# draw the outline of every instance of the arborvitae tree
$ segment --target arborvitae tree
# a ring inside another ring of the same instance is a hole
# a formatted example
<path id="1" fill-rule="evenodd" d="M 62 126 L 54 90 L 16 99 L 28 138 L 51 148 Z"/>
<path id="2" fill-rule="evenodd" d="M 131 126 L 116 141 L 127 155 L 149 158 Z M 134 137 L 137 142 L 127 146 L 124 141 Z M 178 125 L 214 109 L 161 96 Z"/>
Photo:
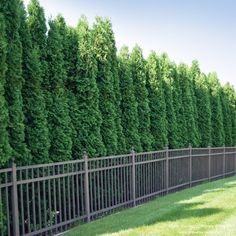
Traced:
<path id="1" fill-rule="evenodd" d="M 211 126 L 211 105 L 209 89 L 207 85 L 207 79 L 206 75 L 202 74 L 200 74 L 196 79 L 196 90 L 195 90 L 198 113 L 197 117 L 198 127 L 201 132 L 199 132 L 200 136 L 200 147 L 207 147 L 207 146 L 212 144 L 212 140 L 211 131 L 212 133 Z"/>
<path id="2" fill-rule="evenodd" d="M 195 147 L 198 145 L 198 135 L 196 125 L 196 121 L 194 115 L 194 103 L 191 90 L 191 84 L 190 86 L 191 81 L 189 78 L 189 70 L 187 66 L 183 64 L 180 64 L 178 68 L 179 77 L 180 81 L 180 87 L 182 91 L 182 104 L 184 112 L 184 116 L 186 128 L 186 133 L 184 143 L 186 148 L 190 143 Z"/>
<path id="3" fill-rule="evenodd" d="M 125 137 L 123 132 L 123 128 L 121 124 L 121 110 L 120 106 L 121 102 L 120 80 L 118 72 L 118 68 L 117 51 L 115 40 L 114 33 L 111 26 L 108 28 L 109 38 L 110 42 L 111 40 L 110 56 L 111 54 L 111 63 L 113 78 L 113 84 L 115 100 L 114 99 L 115 111 L 115 120 L 117 136 L 117 154 L 121 154 L 125 153 L 127 149 L 126 148 Z"/>
<path id="4" fill-rule="evenodd" d="M 9 141 L 7 129 L 8 125 L 8 111 L 4 95 L 5 95 L 5 88 L 4 90 L 5 83 L 6 77 L 5 79 L 5 74 L 7 69 L 6 60 L 7 47 L 5 31 L 5 25 L 4 18 L 2 14 L 0 14 L 0 66 L 0 158 L 0 167 L 5 165 L 11 156 L 11 151 L 12 151 L 10 146 Z"/>
<path id="5" fill-rule="evenodd" d="M 220 84 L 217 77 L 216 73 L 210 73 L 208 77 L 208 85 L 210 90 L 211 104 L 211 111 L 212 117 L 211 115 L 212 129 L 212 142 L 213 146 L 222 146 L 224 143 L 224 135 L 223 118 L 221 101 L 220 96 Z"/>
<path id="6" fill-rule="evenodd" d="M 160 62 L 155 52 L 152 52 L 148 58 L 147 63 L 148 76 L 147 79 L 147 86 L 149 94 L 150 108 L 151 130 L 151 132 L 154 138 L 153 149 L 155 150 L 159 149 L 163 149 L 168 143 L 167 134 L 168 136 L 167 123 L 166 107 L 165 100 L 165 96 L 163 88 L 163 82 L 160 71 Z"/>
<path id="7" fill-rule="evenodd" d="M 234 146 L 236 143 L 236 95 L 233 87 L 228 83 L 226 83 L 223 88 L 223 94 L 225 102 L 225 106 L 221 108 L 223 108 L 224 119 L 225 137 L 225 145 L 228 146 Z M 227 113 L 227 115 L 224 114 Z M 227 118 L 228 116 L 228 120 Z"/>
<path id="8" fill-rule="evenodd" d="M 29 13 L 28 19 L 28 23 L 30 32 L 32 39 L 32 43 L 35 48 L 36 45 L 39 49 L 41 54 L 40 56 L 40 59 L 44 59 L 46 55 L 46 35 L 47 29 L 45 16 L 44 11 L 44 9 L 40 6 L 39 1 L 40 0 L 31 0 L 28 6 L 28 15 Z"/>
<path id="9" fill-rule="evenodd" d="M 130 151 L 133 146 L 138 153 L 142 150 L 138 129 L 139 124 L 138 123 L 138 118 L 137 103 L 135 99 L 134 90 L 133 80 L 132 78 L 131 67 L 128 49 L 127 47 L 122 47 L 119 54 L 118 61 L 119 70 L 120 84 L 121 95 L 122 99 L 121 101 L 122 123 L 123 131 L 125 136 L 127 151 Z"/>
<path id="10" fill-rule="evenodd" d="M 226 146 L 230 146 L 232 142 L 232 131 L 231 133 L 232 125 L 232 121 L 230 111 L 229 102 L 225 93 L 224 92 L 223 87 L 221 87 L 220 90 L 220 96 L 222 109 L 223 119 L 224 137 L 224 143 Z"/>
<path id="11" fill-rule="evenodd" d="M 32 158 L 32 163 L 47 163 L 49 160 L 48 151 L 49 147 L 48 126 L 47 128 L 46 110 L 41 83 L 42 83 L 42 75 L 40 67 L 39 56 L 38 50 L 32 47 L 31 38 L 26 20 L 26 12 L 22 3 L 21 12 L 21 16 L 20 35 L 22 44 L 23 52 L 23 59 L 22 63 L 23 75 L 25 82 L 22 90 L 24 107 L 25 123 L 25 131 L 26 141 L 27 145 L 31 152 Z"/>
<path id="12" fill-rule="evenodd" d="M 22 91 L 23 78 L 22 75 L 22 47 L 19 35 L 20 19 L 20 2 L 17 0 L 13 0 L 10 2 L 6 0 L 2 0 L 0 6 L 0 11 L 4 14 L 6 26 L 6 39 L 8 43 L 7 48 L 7 55 L 6 57 L 7 69 L 5 77 L 6 78 L 5 89 L 5 95 L 8 107 L 9 115 L 9 122 L 8 126 L 9 138 L 10 144 L 13 149 L 13 155 L 16 159 L 17 163 L 24 164 L 30 163 L 30 158 L 29 151 L 26 146 L 25 141 L 25 136 L 24 131 L 25 131 L 23 110 Z"/>
<path id="13" fill-rule="evenodd" d="M 45 17 L 44 10 L 40 5 L 39 0 L 30 0 L 30 2 L 28 6 L 28 24 L 30 33 L 32 40 L 32 47 L 36 50 L 38 50 L 40 65 L 42 81 L 42 85 L 45 91 L 45 87 L 47 87 L 47 69 L 48 67 L 46 59 L 47 54 L 46 49 L 46 45 L 47 39 L 46 35 L 47 31 L 46 21 Z M 44 99 L 46 99 L 45 95 L 44 93 Z"/>
<path id="14" fill-rule="evenodd" d="M 73 146 L 77 137 L 76 130 L 73 124 L 74 111 L 77 110 L 77 104 L 76 104 L 73 92 L 73 82 L 76 82 L 75 78 L 77 75 L 77 70 L 78 58 L 77 54 L 78 50 L 78 37 L 75 29 L 67 26 L 64 18 L 60 15 L 58 15 L 56 19 L 57 23 L 58 30 L 62 41 L 62 46 L 63 66 L 63 70 L 65 70 L 66 76 L 65 76 L 63 81 L 68 100 L 69 115 L 71 119 L 70 126 L 71 131 L 72 147 L 72 158 L 74 159 L 76 158 L 73 152 Z"/>
<path id="15" fill-rule="evenodd" d="M 174 110 L 173 101 L 173 94 L 172 87 L 173 79 L 171 76 L 171 71 L 172 69 L 170 65 L 170 62 L 167 55 L 163 54 L 160 58 L 161 76 L 162 76 L 164 93 L 165 95 L 166 111 L 168 126 L 167 125 L 168 133 L 168 139 L 169 147 L 173 149 L 174 148 L 178 148 L 178 139 L 177 134 L 178 136 L 177 127 L 177 122 L 176 115 Z"/>
<path id="16" fill-rule="evenodd" d="M 71 120 L 69 115 L 68 100 L 64 81 L 66 77 L 66 72 L 64 67 L 64 63 L 62 49 L 63 49 L 62 42 L 62 38 L 59 31 L 58 21 L 56 19 L 49 22 L 50 29 L 48 33 L 47 48 L 47 62 L 49 63 L 47 83 L 46 102 L 48 113 L 48 117 L 49 135 L 51 143 L 49 151 L 49 155 L 51 160 L 55 161 L 59 161 L 68 160 L 72 158 L 72 154 L 71 125 L 70 127 Z"/>
<path id="17" fill-rule="evenodd" d="M 193 113 L 195 121 L 196 133 L 196 146 L 199 146 L 200 144 L 200 133 L 198 126 L 198 121 L 197 123 L 198 117 L 197 101 L 196 98 L 196 79 L 200 76 L 201 72 L 200 70 L 198 61 L 194 60 L 192 63 L 190 70 L 190 77 L 189 75 L 190 83 L 189 82 L 190 86 L 191 95 L 193 99 L 193 109 L 194 113 Z"/>
<path id="18" fill-rule="evenodd" d="M 184 108 L 182 104 L 182 91 L 180 87 L 180 80 L 178 72 L 177 67 L 174 63 L 171 63 L 170 68 L 171 66 L 170 74 L 171 72 L 172 84 L 173 104 L 175 114 L 177 122 L 177 146 L 178 148 L 185 147 L 186 144 L 185 139 L 187 131 L 186 130 L 186 123 L 184 115 Z"/>
<path id="19" fill-rule="evenodd" d="M 139 119 L 138 125 L 139 123 L 138 129 L 139 131 L 141 144 L 143 151 L 150 151 L 152 147 L 153 139 L 150 129 L 150 112 L 148 96 L 148 92 L 146 87 L 147 77 L 146 79 L 146 74 L 145 61 L 143 57 L 141 48 L 137 46 L 135 46 L 132 52 L 130 57 L 131 63 L 132 75 L 135 93 L 135 97 L 138 105 L 138 121 Z"/>
<path id="20" fill-rule="evenodd" d="M 113 85 L 112 62 L 111 52 L 112 43 L 109 37 L 109 29 L 111 26 L 109 20 L 97 17 L 96 22 L 93 27 L 92 36 L 93 46 L 97 63 L 97 74 L 96 79 L 99 91 L 99 108 L 101 112 L 102 116 L 102 121 L 101 132 L 104 144 L 106 148 L 108 156 L 117 152 L 117 133 L 115 119 L 116 117 L 114 89 Z"/>
<path id="21" fill-rule="evenodd" d="M 231 138 L 231 143 L 232 144 L 227 144 L 232 146 L 236 145 L 236 94 L 234 89 L 233 86 L 228 83 L 227 82 L 223 88 L 225 97 L 226 97 L 226 101 L 228 102 L 230 111 L 231 123 L 231 135 L 229 135 Z M 228 143 L 229 143 L 230 140 L 228 140 Z M 226 138 L 227 140 L 227 137 Z"/>
<path id="22" fill-rule="evenodd" d="M 82 17 L 79 22 L 77 29 L 79 41 L 78 48 L 78 56 L 77 75 L 75 79 L 73 92 L 75 96 L 73 101 L 77 104 L 77 108 L 74 112 L 74 116 L 72 118 L 77 135 L 77 137 L 73 146 L 73 152 L 76 158 L 81 157 L 85 150 L 91 157 L 101 156 L 106 155 L 106 150 L 103 143 L 101 133 L 101 127 L 102 121 L 101 114 L 99 110 L 99 93 L 98 88 L 96 82 L 96 76 L 97 70 L 95 57 L 94 52 L 92 45 L 92 39 L 87 20 L 85 17 Z"/>

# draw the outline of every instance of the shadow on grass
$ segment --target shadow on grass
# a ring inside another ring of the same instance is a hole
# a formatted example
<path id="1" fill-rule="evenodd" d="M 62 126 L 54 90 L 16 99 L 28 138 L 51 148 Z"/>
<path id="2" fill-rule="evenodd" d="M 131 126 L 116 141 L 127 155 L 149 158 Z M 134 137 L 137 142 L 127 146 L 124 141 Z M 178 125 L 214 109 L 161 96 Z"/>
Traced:
<path id="1" fill-rule="evenodd" d="M 159 197 L 141 206 L 134 208 L 128 209 L 117 214 L 108 216 L 104 218 L 94 221 L 90 223 L 81 225 L 69 232 L 66 236 L 83 235 L 90 236 L 104 234 L 109 234 L 125 230 L 137 228 L 143 226 L 148 226 L 156 224 L 160 222 L 174 221 L 196 217 L 198 218 L 205 217 L 222 212 L 224 210 L 220 208 L 205 208 L 200 206 L 206 203 L 205 201 L 189 203 L 184 201 L 192 200 L 192 198 L 207 194 L 225 190 L 229 188 L 235 187 L 236 183 L 234 179 L 232 182 L 224 182 L 228 180 L 217 180 L 219 181 L 214 181 L 207 184 L 195 186 L 195 187 L 178 192 L 167 195 L 164 197 Z"/>

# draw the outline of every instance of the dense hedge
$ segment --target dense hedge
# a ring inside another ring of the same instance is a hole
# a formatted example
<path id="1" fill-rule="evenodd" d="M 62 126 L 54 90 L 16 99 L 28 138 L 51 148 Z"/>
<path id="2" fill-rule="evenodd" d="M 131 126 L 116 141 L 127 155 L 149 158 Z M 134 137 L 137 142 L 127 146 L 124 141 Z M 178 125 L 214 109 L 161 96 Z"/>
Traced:
<path id="1" fill-rule="evenodd" d="M 67 26 L 62 16 L 58 16 L 47 23 L 45 19 L 44 11 L 37 0 L 31 0 L 27 13 L 21 0 L 2 0 L 0 6 L 0 166 L 6 165 L 10 158 L 14 156 L 18 164 L 43 163 L 81 158 L 85 150 L 91 156 L 113 155 L 130 152 L 132 146 L 137 151 L 145 151 L 161 149 L 167 145 L 172 148 L 186 147 L 191 143 L 194 147 L 217 146 L 227 145 L 231 146 L 236 144 L 236 94 L 234 89 L 228 82 L 224 87 L 220 84 L 216 73 L 205 74 L 201 72 L 197 61 L 193 61 L 191 66 L 184 64 L 177 65 L 169 59 L 166 54 L 158 55 L 152 51 L 147 60 L 143 57 L 141 48 L 136 45 L 130 54 L 128 47 L 124 47 L 117 53 L 112 25 L 109 20 L 98 17 L 93 26 L 89 27 L 87 19 L 83 16 L 79 21 L 78 26 L 74 28 Z"/>

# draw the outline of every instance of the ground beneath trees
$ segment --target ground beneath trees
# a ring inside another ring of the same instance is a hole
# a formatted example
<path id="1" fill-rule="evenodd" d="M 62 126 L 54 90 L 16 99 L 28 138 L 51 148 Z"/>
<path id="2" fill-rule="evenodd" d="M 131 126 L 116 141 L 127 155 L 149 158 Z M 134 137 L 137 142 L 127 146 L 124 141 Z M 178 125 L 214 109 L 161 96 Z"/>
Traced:
<path id="1" fill-rule="evenodd" d="M 119 236 L 127 235 L 131 236 L 148 235 L 177 235 L 181 236 L 186 235 L 220 235 L 218 236 L 227 235 L 236 235 L 236 176 L 204 184 L 162 197 L 159 197 L 152 201 L 141 206 L 121 211 L 120 213 L 108 216 L 90 223 L 79 226 L 64 234 L 67 236 L 83 236 L 106 235 Z"/>

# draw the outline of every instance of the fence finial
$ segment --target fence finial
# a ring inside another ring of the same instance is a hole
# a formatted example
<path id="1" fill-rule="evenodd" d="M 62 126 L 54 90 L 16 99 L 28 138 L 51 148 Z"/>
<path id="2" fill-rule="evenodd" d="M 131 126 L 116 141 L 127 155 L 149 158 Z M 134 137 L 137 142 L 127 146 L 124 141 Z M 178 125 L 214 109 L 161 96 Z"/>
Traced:
<path id="1" fill-rule="evenodd" d="M 135 152 L 134 147 L 133 145 L 131 148 L 131 153 L 134 153 Z"/>

